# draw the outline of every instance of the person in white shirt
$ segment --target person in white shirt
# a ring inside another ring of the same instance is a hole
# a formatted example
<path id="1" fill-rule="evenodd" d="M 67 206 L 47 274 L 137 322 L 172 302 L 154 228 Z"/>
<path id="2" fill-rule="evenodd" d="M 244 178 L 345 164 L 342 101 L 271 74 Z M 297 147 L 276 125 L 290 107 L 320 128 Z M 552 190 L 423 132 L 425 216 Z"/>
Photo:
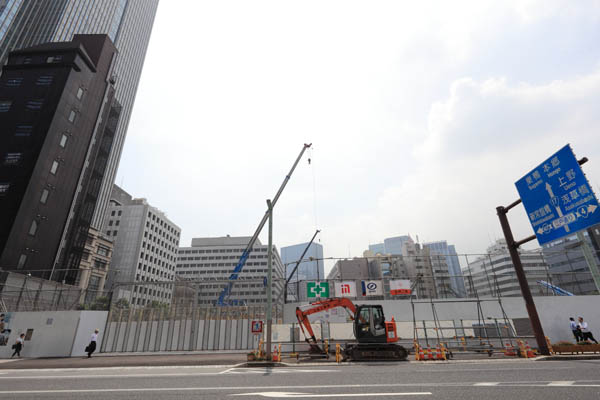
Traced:
<path id="1" fill-rule="evenodd" d="M 92 353 L 96 350 L 96 344 L 98 337 L 99 330 L 97 329 L 96 328 L 94 332 L 91 336 L 91 340 L 90 343 L 86 348 L 85 350 L 88 354 L 88 358 L 91 358 Z"/>
<path id="2" fill-rule="evenodd" d="M 20 357 L 20 353 L 22 349 L 24 346 L 24 341 L 25 335 L 23 332 L 16 340 L 15 345 L 14 343 L 13 347 L 15 350 L 11 357 L 12 359 L 16 354 L 19 358 Z"/>
<path id="3" fill-rule="evenodd" d="M 598 344 L 597 340 L 594 338 L 589 328 L 588 323 L 584 321 L 582 317 L 578 318 L 580 328 L 582 333 L 582 338 L 584 341 L 591 340 L 597 344 Z"/>
<path id="4" fill-rule="evenodd" d="M 581 333 L 582 333 L 580 328 L 576 321 L 575 321 L 573 317 L 569 317 L 570 323 L 570 328 L 577 342 L 583 341 L 583 337 Z"/>

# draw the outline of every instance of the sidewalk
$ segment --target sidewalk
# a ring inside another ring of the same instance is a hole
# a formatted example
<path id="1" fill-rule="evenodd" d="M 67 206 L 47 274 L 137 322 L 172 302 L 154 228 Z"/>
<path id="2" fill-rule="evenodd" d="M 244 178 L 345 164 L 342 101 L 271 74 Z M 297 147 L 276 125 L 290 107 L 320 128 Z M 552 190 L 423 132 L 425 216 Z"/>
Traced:
<path id="1" fill-rule="evenodd" d="M 207 353 L 199 354 L 189 353 L 167 354 L 154 354 L 150 355 L 119 353 L 120 354 L 111 353 L 107 354 L 95 354 L 91 358 L 83 357 L 49 358 L 20 359 L 9 362 L 4 362 L 0 363 L 0 370 L 11 369 L 32 369 L 95 368 L 118 367 L 163 366 L 198 366 L 235 365 L 241 363 L 246 362 L 246 353 Z"/>

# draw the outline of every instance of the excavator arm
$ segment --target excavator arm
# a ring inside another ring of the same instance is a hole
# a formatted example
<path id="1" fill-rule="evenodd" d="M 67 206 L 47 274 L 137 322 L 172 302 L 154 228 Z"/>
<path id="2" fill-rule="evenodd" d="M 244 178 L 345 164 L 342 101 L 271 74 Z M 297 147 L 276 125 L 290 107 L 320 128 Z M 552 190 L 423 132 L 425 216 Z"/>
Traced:
<path id="1" fill-rule="evenodd" d="M 316 302 L 315 302 L 305 306 L 296 307 L 296 314 L 299 325 L 305 337 L 306 342 L 310 345 L 312 351 L 322 353 L 323 351 L 318 345 L 315 335 L 308 317 L 313 314 L 329 310 L 338 307 L 343 307 L 350 315 L 353 320 L 356 312 L 356 307 L 348 298 L 332 298 Z"/>

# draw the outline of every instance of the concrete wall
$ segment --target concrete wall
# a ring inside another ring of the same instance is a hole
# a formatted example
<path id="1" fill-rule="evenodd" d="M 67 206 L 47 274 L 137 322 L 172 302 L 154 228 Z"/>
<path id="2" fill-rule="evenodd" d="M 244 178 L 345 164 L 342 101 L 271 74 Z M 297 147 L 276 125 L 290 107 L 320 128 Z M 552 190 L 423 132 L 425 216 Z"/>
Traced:
<path id="1" fill-rule="evenodd" d="M 102 334 L 107 316 L 107 311 L 57 311 L 55 312 L 18 312 L 6 313 L 11 316 L 7 328 L 11 329 L 7 346 L 0 346 L 0 358 L 9 358 L 13 352 L 12 345 L 21 333 L 27 333 L 27 329 L 33 329 L 31 340 L 27 341 L 21 353 L 21 357 L 67 357 L 73 355 L 83 355 L 85 346 L 89 343 L 90 336 L 94 328 L 99 328 Z"/>

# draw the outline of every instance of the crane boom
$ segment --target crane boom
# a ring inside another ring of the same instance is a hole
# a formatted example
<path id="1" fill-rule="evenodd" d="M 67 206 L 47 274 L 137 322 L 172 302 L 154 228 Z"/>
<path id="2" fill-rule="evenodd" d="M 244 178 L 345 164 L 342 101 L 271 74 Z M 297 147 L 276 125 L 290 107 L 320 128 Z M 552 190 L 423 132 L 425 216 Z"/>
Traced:
<path id="1" fill-rule="evenodd" d="M 222 306 L 227 305 L 226 302 L 231 293 L 234 284 L 242 270 L 248 258 L 257 239 L 268 219 L 269 213 L 267 209 L 254 234 L 248 243 L 231 275 L 229 276 L 227 285 L 225 287 L 218 298 L 217 305 Z M 274 207 L 281 194 L 288 182 L 297 165 L 305 152 L 313 144 L 304 144 L 303 148 L 294 163 L 291 169 L 284 179 L 284 180 L 276 194 L 272 200 L 272 207 Z"/>

